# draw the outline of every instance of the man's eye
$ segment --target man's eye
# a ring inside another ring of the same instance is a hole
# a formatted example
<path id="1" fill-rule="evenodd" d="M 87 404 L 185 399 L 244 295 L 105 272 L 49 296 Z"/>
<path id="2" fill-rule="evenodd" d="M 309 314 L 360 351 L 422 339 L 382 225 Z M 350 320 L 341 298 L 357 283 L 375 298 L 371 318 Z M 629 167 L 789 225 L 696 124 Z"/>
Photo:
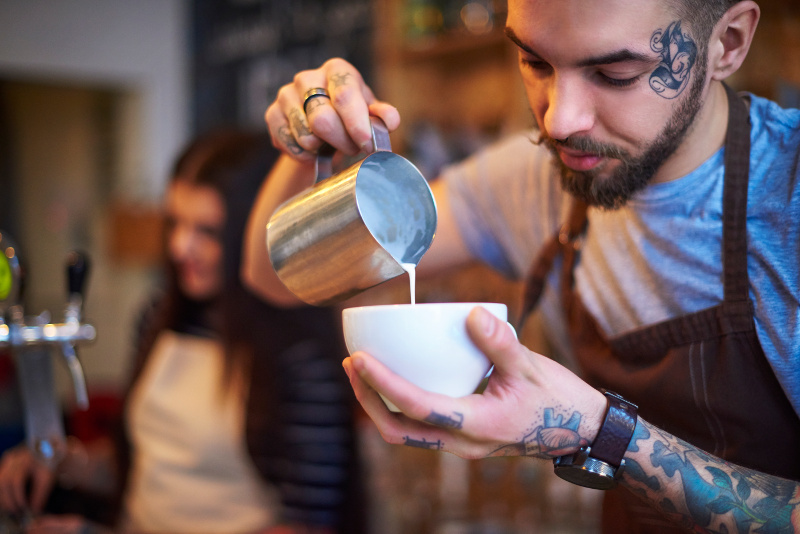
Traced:
<path id="1" fill-rule="evenodd" d="M 546 71 L 550 69 L 550 65 L 545 62 L 540 60 L 528 59 L 522 58 L 522 64 L 528 68 L 537 71 Z"/>
<path id="2" fill-rule="evenodd" d="M 605 83 L 613 87 L 619 87 L 619 88 L 631 86 L 639 80 L 640 76 L 636 76 L 631 78 L 621 79 L 611 77 L 602 73 L 599 73 L 601 80 Z"/>

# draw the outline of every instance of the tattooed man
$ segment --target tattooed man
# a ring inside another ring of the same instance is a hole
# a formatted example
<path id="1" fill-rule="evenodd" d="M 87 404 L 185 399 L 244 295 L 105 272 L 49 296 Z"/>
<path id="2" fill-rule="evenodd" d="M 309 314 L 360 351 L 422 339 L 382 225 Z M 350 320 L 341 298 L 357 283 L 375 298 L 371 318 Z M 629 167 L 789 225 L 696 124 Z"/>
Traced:
<path id="1" fill-rule="evenodd" d="M 423 392 L 398 377 L 365 353 L 354 354 L 343 363 L 358 398 L 388 442 L 448 451 L 468 459 L 494 455 L 524 455 L 557 460 L 556 471 L 576 482 L 598 487 L 619 486 L 607 493 L 603 521 L 607 532 L 800 532 L 800 224 L 800 113 L 751 94 L 736 94 L 723 82 L 744 62 L 761 12 L 750 0 L 509 0 L 506 34 L 518 49 L 519 67 L 537 130 L 505 140 L 444 172 L 433 184 L 439 219 L 435 241 L 419 266 L 420 275 L 478 259 L 513 277 L 528 278 L 528 304 L 540 307 L 554 350 L 575 360 L 577 373 L 521 346 L 507 328 L 478 307 L 466 323 L 473 339 L 496 365 L 484 394 L 455 399 Z M 332 59 L 318 69 L 298 73 L 265 112 L 274 144 L 285 152 L 251 215 L 244 279 L 264 295 L 287 306 L 294 301 L 270 268 L 264 245 L 265 223 L 277 203 L 312 183 L 314 152 L 324 140 L 349 155 L 370 144 L 368 114 L 380 116 L 391 130 L 399 126 L 399 112 L 375 97 L 356 70 L 342 59 Z M 380 392 L 404 412 L 390 414 L 376 392 Z M 317 87 L 325 90 L 329 98 L 303 98 Z"/>

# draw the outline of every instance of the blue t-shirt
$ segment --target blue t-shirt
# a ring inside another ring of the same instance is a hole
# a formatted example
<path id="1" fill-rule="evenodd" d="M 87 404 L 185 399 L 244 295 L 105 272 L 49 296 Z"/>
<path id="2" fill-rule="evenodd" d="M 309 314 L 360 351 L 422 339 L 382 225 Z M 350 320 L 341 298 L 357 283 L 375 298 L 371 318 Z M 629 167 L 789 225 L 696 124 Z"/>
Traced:
<path id="1" fill-rule="evenodd" d="M 588 210 L 589 225 L 575 274 L 577 290 L 604 332 L 612 336 L 719 304 L 722 299 L 722 197 L 724 170 L 724 147 L 688 175 L 676 180 L 650 185 L 618 211 Z M 747 224 L 750 295 L 755 308 L 755 323 L 761 345 L 795 410 L 800 414 L 800 110 L 784 109 L 769 100 L 750 95 L 751 153 Z M 547 150 L 531 144 L 531 134 L 523 132 L 445 171 L 448 195 L 464 241 L 474 255 L 509 276 L 523 278 L 544 241 L 559 227 L 571 198 L 560 189 L 558 173 Z M 570 354 L 554 269 L 542 299 L 542 313 L 554 347 L 565 356 Z"/>

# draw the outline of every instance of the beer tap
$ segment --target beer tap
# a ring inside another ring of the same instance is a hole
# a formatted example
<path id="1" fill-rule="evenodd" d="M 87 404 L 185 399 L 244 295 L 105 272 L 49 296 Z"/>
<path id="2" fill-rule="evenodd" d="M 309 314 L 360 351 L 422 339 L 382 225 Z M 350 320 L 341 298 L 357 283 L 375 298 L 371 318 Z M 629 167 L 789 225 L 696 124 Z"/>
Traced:
<path id="1" fill-rule="evenodd" d="M 65 433 L 53 377 L 52 350 L 56 349 L 64 356 L 74 387 L 78 409 L 88 409 L 88 398 L 83 370 L 76 352 L 76 344 L 95 340 L 96 331 L 92 325 L 81 322 L 85 281 L 88 270 L 88 261 L 85 255 L 74 251 L 68 254 L 67 277 L 68 295 L 64 323 L 50 322 L 50 313 L 45 311 L 32 318 L 26 317 L 20 299 L 20 289 L 23 283 L 23 274 L 16 245 L 5 233 L 0 232 L 0 347 L 9 346 L 15 360 L 25 413 L 26 444 L 38 458 L 47 465 L 55 468 L 65 452 Z"/>
<path id="2" fill-rule="evenodd" d="M 67 269 L 68 301 L 65 316 L 65 324 L 70 326 L 77 331 L 90 325 L 81 325 L 85 280 L 88 273 L 88 260 L 85 255 L 76 251 L 71 251 L 68 256 Z M 76 340 L 64 339 L 61 343 L 62 352 L 64 356 L 74 384 L 76 400 L 76 404 L 79 409 L 86 410 L 89 404 L 84 375 L 82 367 L 76 353 L 75 344 Z M 94 328 L 91 327 L 92 332 L 86 332 L 94 337 Z"/>

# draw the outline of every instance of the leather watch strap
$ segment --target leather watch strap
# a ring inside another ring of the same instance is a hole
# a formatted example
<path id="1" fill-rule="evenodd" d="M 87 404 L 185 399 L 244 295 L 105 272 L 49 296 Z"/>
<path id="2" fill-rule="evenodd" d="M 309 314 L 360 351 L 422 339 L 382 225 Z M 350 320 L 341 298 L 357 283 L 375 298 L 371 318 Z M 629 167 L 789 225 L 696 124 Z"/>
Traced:
<path id="1" fill-rule="evenodd" d="M 609 464 L 615 468 L 619 467 L 633 435 L 637 419 L 637 406 L 627 401 L 617 394 L 607 390 L 601 390 L 606 397 L 608 404 L 604 421 L 591 447 L 591 456 Z"/>

